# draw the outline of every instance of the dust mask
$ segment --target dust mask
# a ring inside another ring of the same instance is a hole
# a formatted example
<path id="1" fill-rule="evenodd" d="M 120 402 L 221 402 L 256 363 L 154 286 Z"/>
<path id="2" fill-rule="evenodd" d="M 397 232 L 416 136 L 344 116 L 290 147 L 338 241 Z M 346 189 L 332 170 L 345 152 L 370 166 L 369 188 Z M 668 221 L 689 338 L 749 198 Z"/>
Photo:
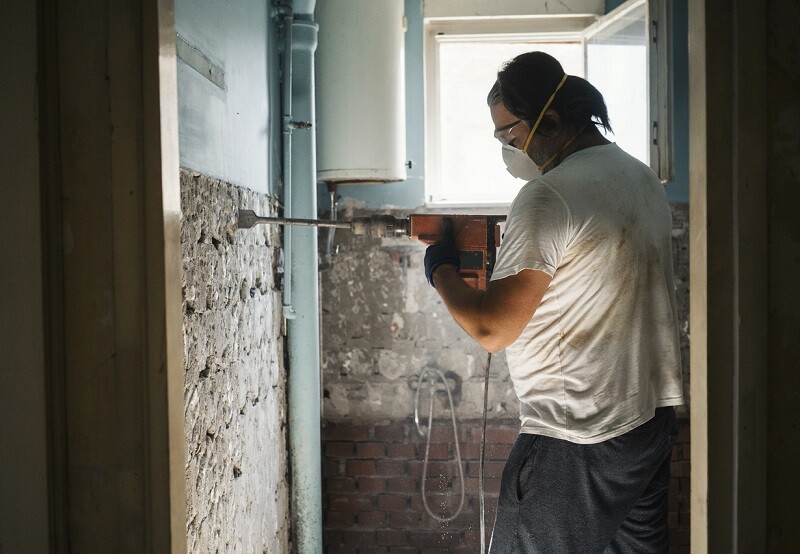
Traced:
<path id="1" fill-rule="evenodd" d="M 509 145 L 502 145 L 502 157 L 508 172 L 514 177 L 528 181 L 541 177 L 542 173 L 535 163 L 526 153 L 519 149 Z"/>
<path id="2" fill-rule="evenodd" d="M 526 138 L 523 149 L 516 148 L 507 144 L 502 145 L 502 155 L 507 171 L 513 176 L 528 181 L 538 178 L 542 175 L 542 169 L 550 164 L 556 156 L 554 155 L 540 167 L 528 156 L 527 151 L 531 141 L 546 111 L 554 99 L 556 94 L 567 80 L 568 75 L 565 74 L 550 97 L 543 107 L 535 123 Z"/>

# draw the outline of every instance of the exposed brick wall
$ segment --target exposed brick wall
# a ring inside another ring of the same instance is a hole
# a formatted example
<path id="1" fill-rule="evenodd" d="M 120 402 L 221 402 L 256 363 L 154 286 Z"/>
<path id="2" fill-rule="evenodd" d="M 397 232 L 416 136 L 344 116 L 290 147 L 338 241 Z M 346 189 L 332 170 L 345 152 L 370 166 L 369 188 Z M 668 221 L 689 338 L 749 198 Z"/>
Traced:
<path id="1" fill-rule="evenodd" d="M 476 552 L 480 546 L 478 486 L 481 422 L 473 420 L 459 422 L 458 432 L 465 482 L 465 502 L 460 515 L 450 523 L 438 522 L 426 513 L 422 502 L 421 487 L 426 441 L 418 433 L 412 419 L 373 426 L 329 423 L 323 429 L 324 452 L 323 473 L 325 488 L 325 543 L 327 552 Z M 454 514 L 460 500 L 460 488 L 451 420 L 434 420 L 426 482 L 426 495 L 430 508 L 441 517 Z M 487 425 L 487 443 L 485 463 L 487 542 L 493 521 L 504 462 L 518 434 L 519 426 L 515 421 L 506 420 Z"/>
<path id="2" fill-rule="evenodd" d="M 683 406 L 676 407 L 676 412 L 679 418 L 689 419 L 690 397 L 690 365 L 689 350 L 690 346 L 689 313 L 689 295 L 690 291 L 689 274 L 689 206 L 685 204 L 671 204 L 673 225 L 672 240 L 673 265 L 675 280 L 676 298 L 678 309 L 678 317 L 680 333 L 681 359 L 685 402 Z"/>
<path id="3" fill-rule="evenodd" d="M 689 553 L 690 523 L 690 431 L 688 419 L 678 419 L 678 429 L 679 429 L 677 442 L 673 450 L 671 465 L 671 478 L 669 492 L 668 523 L 670 531 L 670 553 Z"/>
<path id="4" fill-rule="evenodd" d="M 289 517 L 285 428 L 286 415 L 280 293 L 277 272 L 280 244 L 277 228 L 261 226 L 245 231 L 236 231 L 236 214 L 239 207 L 255 209 L 260 213 L 274 213 L 275 202 L 269 197 L 182 169 L 181 182 L 184 319 L 185 403 L 187 515 L 187 540 L 189 552 L 288 552 Z"/>
<path id="5" fill-rule="evenodd" d="M 329 423 L 323 428 L 324 540 L 327 553 L 424 552 L 478 552 L 480 548 L 478 484 L 481 420 L 459 421 L 459 438 L 465 478 L 466 499 L 461 514 L 452 522 L 442 523 L 431 518 L 424 510 L 421 494 L 422 475 L 426 442 L 417 432 L 413 419 L 371 425 L 352 423 Z M 460 483 L 456 465 L 451 421 L 447 419 L 434 420 L 426 484 L 428 505 L 441 516 L 453 514 L 460 501 Z M 679 423 L 679 436 L 671 462 L 672 477 L 669 492 L 669 517 L 671 553 L 689 552 L 689 460 L 688 423 L 681 419 Z M 516 421 L 505 420 L 488 424 L 485 469 L 487 545 L 493 524 L 503 467 L 520 428 Z"/>

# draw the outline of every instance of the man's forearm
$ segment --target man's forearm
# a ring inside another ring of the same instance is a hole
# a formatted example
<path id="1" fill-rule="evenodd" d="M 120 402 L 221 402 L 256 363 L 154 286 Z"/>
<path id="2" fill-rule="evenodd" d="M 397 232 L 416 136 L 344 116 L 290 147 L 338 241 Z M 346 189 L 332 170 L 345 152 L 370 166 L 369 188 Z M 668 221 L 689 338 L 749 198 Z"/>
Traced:
<path id="1" fill-rule="evenodd" d="M 552 279 L 550 275 L 539 270 L 525 269 L 515 274 L 491 282 L 485 292 L 470 288 L 459 275 L 454 265 L 443 265 L 435 270 L 433 277 L 434 284 L 449 311 L 458 324 L 486 350 L 493 353 L 501 350 L 515 341 L 533 316 L 543 297 Z"/>
<path id="2" fill-rule="evenodd" d="M 493 327 L 488 319 L 483 303 L 486 293 L 468 286 L 452 265 L 442 265 L 434 271 L 433 279 L 437 290 L 444 302 L 448 310 L 457 323 L 485 349 L 490 352 L 494 352 L 500 349 L 494 339 Z"/>

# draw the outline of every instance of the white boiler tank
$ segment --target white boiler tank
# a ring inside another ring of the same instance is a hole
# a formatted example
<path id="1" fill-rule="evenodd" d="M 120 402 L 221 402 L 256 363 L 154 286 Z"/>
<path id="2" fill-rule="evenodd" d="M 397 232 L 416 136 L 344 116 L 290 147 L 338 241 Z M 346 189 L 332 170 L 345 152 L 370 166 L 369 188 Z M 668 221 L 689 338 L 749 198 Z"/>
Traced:
<path id="1" fill-rule="evenodd" d="M 405 152 L 404 23 L 403 0 L 324 0 L 317 3 L 315 17 L 319 25 L 318 45 L 316 56 L 317 173 L 319 181 L 343 183 L 400 181 L 406 179 Z"/>

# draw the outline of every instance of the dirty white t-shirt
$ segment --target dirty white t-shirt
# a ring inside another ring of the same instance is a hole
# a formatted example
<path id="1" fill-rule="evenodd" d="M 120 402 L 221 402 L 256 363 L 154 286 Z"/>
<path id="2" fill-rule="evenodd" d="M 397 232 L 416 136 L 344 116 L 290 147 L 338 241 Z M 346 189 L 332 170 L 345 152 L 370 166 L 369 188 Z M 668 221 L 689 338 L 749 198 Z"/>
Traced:
<path id="1" fill-rule="evenodd" d="M 612 144 L 579 150 L 543 176 L 526 184 L 512 203 L 492 280 L 505 278 L 525 269 L 541 270 L 554 277 L 539 307 L 516 341 L 506 349 L 510 373 L 520 404 L 521 432 L 540 434 L 579 443 L 596 443 L 622 434 L 651 419 L 657 407 L 683 404 L 680 355 L 671 252 L 671 213 L 663 186 L 650 168 Z"/>

